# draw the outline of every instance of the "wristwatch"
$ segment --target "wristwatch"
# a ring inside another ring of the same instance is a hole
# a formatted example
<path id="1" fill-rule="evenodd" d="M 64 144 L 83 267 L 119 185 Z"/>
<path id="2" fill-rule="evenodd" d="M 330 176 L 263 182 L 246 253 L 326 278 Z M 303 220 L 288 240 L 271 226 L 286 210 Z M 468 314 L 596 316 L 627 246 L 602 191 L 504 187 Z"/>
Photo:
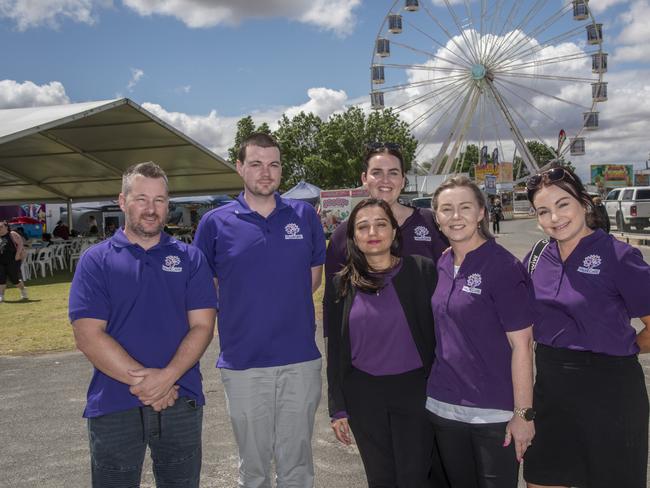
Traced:
<path id="1" fill-rule="evenodd" d="M 536 411 L 532 408 L 514 408 L 514 414 L 527 421 L 533 421 L 536 415 Z"/>

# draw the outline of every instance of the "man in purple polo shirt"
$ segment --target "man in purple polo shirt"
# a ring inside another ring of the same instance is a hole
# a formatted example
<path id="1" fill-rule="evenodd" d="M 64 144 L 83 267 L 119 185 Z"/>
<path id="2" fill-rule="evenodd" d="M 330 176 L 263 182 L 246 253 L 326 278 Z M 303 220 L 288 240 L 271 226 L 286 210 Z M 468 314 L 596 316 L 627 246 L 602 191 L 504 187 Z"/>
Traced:
<path id="1" fill-rule="evenodd" d="M 321 358 L 315 343 L 315 321 L 312 294 L 320 285 L 325 252 L 325 238 L 315 210 L 304 202 L 282 198 L 277 194 L 282 172 L 279 145 L 267 134 L 255 133 L 243 142 L 238 153 L 237 169 L 244 182 L 244 190 L 234 202 L 206 213 L 199 224 L 194 242 L 205 254 L 217 281 L 220 305 L 218 323 L 221 350 L 217 365 L 221 370 L 232 426 L 239 450 L 239 487 L 271 487 L 271 462 L 275 463 L 278 488 L 293 487 L 309 488 L 313 486 L 314 473 L 311 444 L 315 412 L 321 397 Z"/>
<path id="2" fill-rule="evenodd" d="M 103 242 L 90 248 L 81 258 L 72 283 L 69 302 L 69 314 L 78 348 L 86 355 L 95 368 L 89 389 L 84 417 L 88 418 L 91 459 L 92 484 L 93 488 L 139 486 L 143 461 L 147 445 L 151 449 L 156 486 L 181 486 L 198 488 L 201 464 L 202 407 L 205 402 L 201 386 L 199 360 L 213 337 L 217 302 L 209 266 L 199 250 L 180 242 L 161 232 L 168 214 L 168 185 L 166 175 L 156 163 L 148 162 L 133 166 L 124 173 L 119 203 L 125 214 L 125 227 Z"/>

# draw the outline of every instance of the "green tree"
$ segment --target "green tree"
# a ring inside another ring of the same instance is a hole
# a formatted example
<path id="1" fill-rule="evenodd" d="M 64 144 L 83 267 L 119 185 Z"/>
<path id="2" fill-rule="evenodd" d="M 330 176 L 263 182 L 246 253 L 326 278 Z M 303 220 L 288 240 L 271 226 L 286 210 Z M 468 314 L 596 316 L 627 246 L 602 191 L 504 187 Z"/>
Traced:
<path id="1" fill-rule="evenodd" d="M 528 148 L 535 160 L 538 168 L 541 168 L 553 160 L 556 160 L 559 164 L 568 167 L 575 172 L 575 168 L 571 161 L 567 161 L 562 157 L 557 159 L 555 151 L 549 146 L 538 141 L 527 141 L 526 144 Z M 513 166 L 513 174 L 515 179 L 527 176 L 531 174 L 520 156 L 516 156 Z"/>
<path id="2" fill-rule="evenodd" d="M 256 127 L 252 117 L 249 115 L 242 118 L 237 122 L 237 130 L 234 143 L 228 150 L 228 155 L 230 162 L 235 163 L 238 158 L 238 153 L 241 143 L 254 132 L 262 132 L 268 134 L 272 134 L 268 124 L 265 122 Z"/>

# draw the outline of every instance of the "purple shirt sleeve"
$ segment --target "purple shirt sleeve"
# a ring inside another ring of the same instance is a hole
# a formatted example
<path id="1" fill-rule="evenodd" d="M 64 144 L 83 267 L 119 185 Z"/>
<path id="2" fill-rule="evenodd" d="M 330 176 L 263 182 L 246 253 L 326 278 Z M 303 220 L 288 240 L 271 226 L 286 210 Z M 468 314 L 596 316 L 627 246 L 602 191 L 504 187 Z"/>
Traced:
<path id="1" fill-rule="evenodd" d="M 216 235 L 216 228 L 212 216 L 212 212 L 204 215 L 198 224 L 192 244 L 202 252 L 206 259 L 207 263 L 211 269 L 213 276 L 216 276 L 216 267 L 213 261 L 214 257 L 214 239 Z"/>
<path id="2" fill-rule="evenodd" d="M 188 250 L 191 262 L 191 272 L 186 291 L 187 311 L 193 310 L 211 308 L 218 308 L 218 301 L 211 270 L 204 255 L 199 249 L 189 246 Z"/>
<path id="3" fill-rule="evenodd" d="M 104 281 L 105 273 L 101 268 L 100 263 L 97 261 L 100 256 L 95 256 L 96 252 L 86 252 L 80 259 L 72 281 L 69 298 L 69 316 L 70 322 L 83 318 L 91 318 L 101 320 L 108 321 L 111 309 L 105 279 Z"/>
<path id="4" fill-rule="evenodd" d="M 615 282 L 630 317 L 641 317 L 650 315 L 650 267 L 644 260 L 640 251 L 634 247 L 628 246 L 622 247 L 615 250 L 619 261 L 615 269 Z"/>
<path id="5" fill-rule="evenodd" d="M 313 248 L 311 266 L 314 267 L 322 265 L 326 260 L 326 241 L 321 222 L 315 210 L 310 205 L 309 210 L 309 217 L 312 235 Z"/>
<path id="6" fill-rule="evenodd" d="M 529 279 L 522 264 L 513 257 L 512 261 L 504 262 L 499 268 L 499 282 L 497 286 L 491 290 L 491 295 L 496 307 L 497 314 L 499 318 L 504 331 L 510 332 L 524 329 L 532 325 L 533 321 L 532 306 L 530 302 L 529 285 Z"/>
<path id="7" fill-rule="evenodd" d="M 331 418 L 332 421 L 342 419 L 346 419 L 350 417 L 346 411 L 339 411 L 335 413 Z"/>

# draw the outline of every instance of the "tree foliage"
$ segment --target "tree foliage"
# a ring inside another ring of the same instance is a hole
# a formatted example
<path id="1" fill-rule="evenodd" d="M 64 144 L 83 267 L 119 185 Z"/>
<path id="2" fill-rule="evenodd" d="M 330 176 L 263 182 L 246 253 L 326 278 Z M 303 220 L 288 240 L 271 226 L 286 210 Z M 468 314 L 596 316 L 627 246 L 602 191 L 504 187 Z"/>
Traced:
<path id="1" fill-rule="evenodd" d="M 256 127 L 252 117 L 249 115 L 239 120 L 237 124 L 237 130 L 234 143 L 228 150 L 228 155 L 230 162 L 235 163 L 238 158 L 238 153 L 241 143 L 254 132 L 263 132 L 271 135 L 271 130 L 267 123 L 263 123 Z"/>
<path id="2" fill-rule="evenodd" d="M 324 188 L 343 188 L 359 186 L 366 142 L 390 142 L 400 144 L 405 160 L 406 169 L 410 169 L 417 146 L 417 141 L 411 134 L 407 124 L 389 108 L 367 114 L 358 107 L 350 107 L 344 112 L 334 114 L 324 121 L 316 115 L 302 112 L 290 118 L 285 115 L 279 120 L 277 129 L 271 134 L 277 139 L 281 149 L 283 166 L 283 179 L 281 191 L 292 187 L 301 180 L 305 180 Z M 249 116 L 239 120 L 235 145 L 229 152 L 232 156 L 243 139 L 253 132 L 254 123 Z"/>

